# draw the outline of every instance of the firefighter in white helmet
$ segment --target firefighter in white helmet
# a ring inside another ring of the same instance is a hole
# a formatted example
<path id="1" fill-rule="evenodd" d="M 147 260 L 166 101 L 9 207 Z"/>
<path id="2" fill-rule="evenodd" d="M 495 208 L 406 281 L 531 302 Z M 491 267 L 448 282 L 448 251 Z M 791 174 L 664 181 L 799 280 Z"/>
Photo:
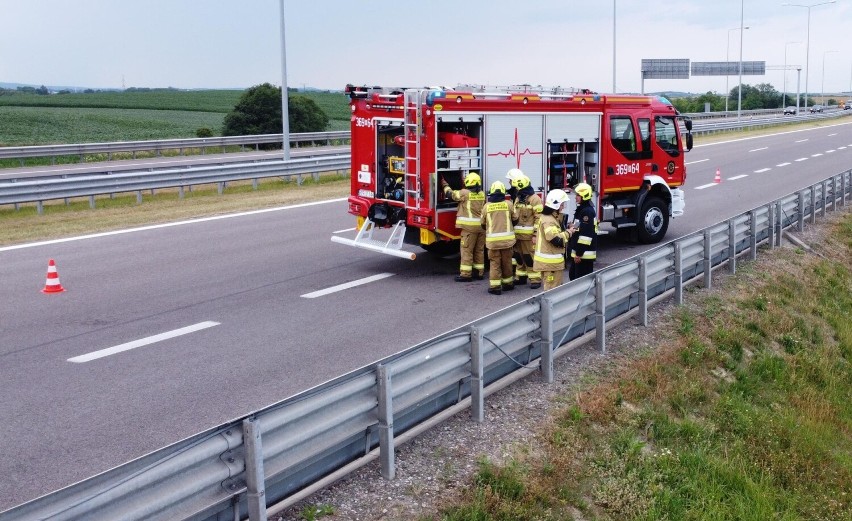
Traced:
<path id="1" fill-rule="evenodd" d="M 512 267 L 512 259 L 513 247 L 516 241 L 512 220 L 513 210 L 512 202 L 506 199 L 506 187 L 501 181 L 495 181 L 490 188 L 488 199 L 482 211 L 481 225 L 486 233 L 486 243 L 490 263 L 489 286 L 488 293 L 499 295 L 505 290 L 514 290 Z"/>
<path id="2" fill-rule="evenodd" d="M 592 202 L 593 189 L 588 183 L 579 183 L 573 188 L 576 195 L 577 207 L 574 216 L 574 226 L 578 227 L 570 243 L 570 255 L 572 260 L 569 275 L 570 281 L 593 272 L 596 255 L 598 223 L 596 209 Z"/>
<path id="3" fill-rule="evenodd" d="M 560 211 L 564 203 L 569 200 L 568 194 L 560 189 L 553 189 L 546 195 L 544 207 L 537 227 L 535 251 L 533 257 L 533 269 L 541 274 L 545 292 L 562 284 L 565 265 L 565 255 L 566 247 L 574 229 L 562 230 Z"/>
<path id="4" fill-rule="evenodd" d="M 446 197 L 458 202 L 458 206 L 455 224 L 461 230 L 460 251 L 461 255 L 459 273 L 454 279 L 458 282 L 469 282 L 474 279 L 483 280 L 485 267 L 484 257 L 485 241 L 485 233 L 481 227 L 482 208 L 485 202 L 485 195 L 482 189 L 480 176 L 475 172 L 469 172 L 464 179 L 464 188 L 460 190 L 453 190 L 446 180 L 440 179 Z"/>
<path id="5" fill-rule="evenodd" d="M 514 196 L 514 214 L 516 241 L 514 248 L 513 262 L 515 269 L 515 285 L 525 285 L 528 279 L 532 290 L 541 287 L 541 275 L 533 269 L 533 255 L 535 247 L 533 243 L 534 232 L 543 208 L 542 200 L 535 192 L 528 177 L 521 172 L 512 182 L 512 186 L 516 189 Z"/>

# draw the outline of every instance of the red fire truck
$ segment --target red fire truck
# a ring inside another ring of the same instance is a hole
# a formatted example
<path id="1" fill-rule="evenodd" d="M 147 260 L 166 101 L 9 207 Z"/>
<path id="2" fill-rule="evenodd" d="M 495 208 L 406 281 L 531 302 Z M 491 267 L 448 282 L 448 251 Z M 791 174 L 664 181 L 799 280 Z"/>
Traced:
<path id="1" fill-rule="evenodd" d="M 685 181 L 684 152 L 692 149 L 691 121 L 681 117 L 669 101 L 659 96 L 613 95 L 558 89 L 534 89 L 527 86 L 502 87 L 410 88 L 359 87 L 348 85 L 346 91 L 351 101 L 351 194 L 348 200 L 349 212 L 357 217 L 357 238 L 332 237 L 333 241 L 411 259 L 416 256 L 401 247 L 409 243 L 437 253 L 455 251 L 460 233 L 455 226 L 456 203 L 444 198 L 439 181 L 444 178 L 455 190 L 463 187 L 462 178 L 471 170 L 481 174 L 485 191 L 495 179 L 505 182 L 508 169 L 521 168 L 541 195 L 556 187 L 568 191 L 580 181 L 592 185 L 600 223 L 609 222 L 619 233 L 644 243 L 656 243 L 664 237 L 671 217 L 682 215 L 685 195 L 680 187 Z M 386 228 L 388 239 L 374 237 L 374 230 Z M 686 132 L 682 133 L 678 122 L 683 119 Z"/>

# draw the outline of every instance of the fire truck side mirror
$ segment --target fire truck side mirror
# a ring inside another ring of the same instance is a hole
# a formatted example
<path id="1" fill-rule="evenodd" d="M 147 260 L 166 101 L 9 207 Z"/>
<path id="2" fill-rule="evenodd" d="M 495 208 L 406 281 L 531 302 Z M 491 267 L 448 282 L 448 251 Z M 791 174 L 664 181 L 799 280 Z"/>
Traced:
<path id="1" fill-rule="evenodd" d="M 685 127 L 688 132 L 691 132 L 693 127 L 692 120 L 688 118 L 685 118 L 684 121 Z"/>
<path id="2" fill-rule="evenodd" d="M 687 133 L 686 138 L 686 151 L 690 151 L 693 147 L 693 136 L 691 133 Z"/>

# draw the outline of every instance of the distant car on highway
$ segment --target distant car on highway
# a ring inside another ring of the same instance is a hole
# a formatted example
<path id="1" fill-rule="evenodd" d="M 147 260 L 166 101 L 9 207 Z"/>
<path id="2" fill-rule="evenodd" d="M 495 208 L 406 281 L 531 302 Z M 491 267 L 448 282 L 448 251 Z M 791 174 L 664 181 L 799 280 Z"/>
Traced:
<path id="1" fill-rule="evenodd" d="M 814 113 L 818 113 L 816 112 L 822 113 L 824 109 L 825 108 L 821 105 L 816 104 L 818 105 L 814 105 L 809 108 L 809 112 Z"/>
<path id="2" fill-rule="evenodd" d="M 786 106 L 783 112 L 784 115 L 794 115 L 798 112 L 795 106 Z"/>

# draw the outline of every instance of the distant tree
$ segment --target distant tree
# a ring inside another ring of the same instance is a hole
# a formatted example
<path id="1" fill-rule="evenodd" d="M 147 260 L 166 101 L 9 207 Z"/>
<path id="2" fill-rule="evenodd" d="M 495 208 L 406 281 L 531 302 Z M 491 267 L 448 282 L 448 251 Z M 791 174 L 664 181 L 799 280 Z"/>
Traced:
<path id="1" fill-rule="evenodd" d="M 36 88 L 35 93 L 39 95 L 48 95 L 49 91 L 46 86 L 42 85 L 37 89 Z"/>
<path id="2" fill-rule="evenodd" d="M 282 132 L 281 88 L 265 83 L 250 88 L 243 94 L 234 109 L 225 116 L 222 131 L 222 136 L 245 135 L 274 134 Z M 328 123 L 328 117 L 312 100 L 299 96 L 288 96 L 289 127 L 291 132 L 301 132 L 324 131 Z"/>
<path id="3" fill-rule="evenodd" d="M 210 128 L 204 127 L 196 129 L 196 136 L 199 138 L 205 138 L 212 137 L 214 136 L 213 132 Z"/>
<path id="4" fill-rule="evenodd" d="M 742 85 L 742 110 L 749 110 L 778 108 L 782 106 L 782 96 L 771 84 L 763 83 L 754 86 L 746 85 Z M 735 110 L 739 97 L 738 88 L 734 87 L 729 94 Z"/>
<path id="5" fill-rule="evenodd" d="M 19 92 L 28 93 L 34 94 L 36 90 L 34 87 L 28 86 L 20 86 L 16 88 Z"/>

